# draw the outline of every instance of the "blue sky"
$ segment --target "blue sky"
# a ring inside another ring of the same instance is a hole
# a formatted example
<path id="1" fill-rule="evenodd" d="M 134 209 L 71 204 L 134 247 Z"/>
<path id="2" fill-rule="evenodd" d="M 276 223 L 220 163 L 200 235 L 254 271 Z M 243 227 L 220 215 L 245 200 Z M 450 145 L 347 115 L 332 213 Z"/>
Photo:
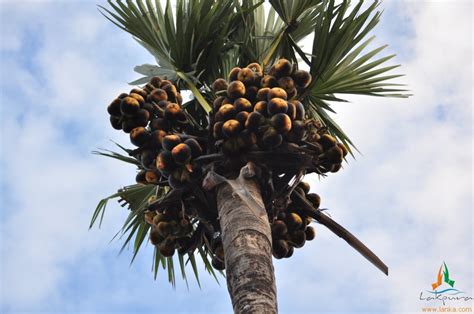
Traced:
<path id="1" fill-rule="evenodd" d="M 113 160 L 92 156 L 90 152 L 98 147 L 113 148 L 110 139 L 127 144 L 127 136 L 109 127 L 106 106 L 115 95 L 130 88 L 126 83 L 138 77 L 133 71 L 133 65 L 153 62 L 153 58 L 126 34 L 116 28 L 99 14 L 94 1 L 0 1 L 0 117 L 1 121 L 0 154 L 0 312 L 88 313 L 102 312 L 229 313 L 231 308 L 224 280 L 219 285 L 202 271 L 202 290 L 190 279 L 189 292 L 182 281 L 174 291 L 162 275 L 154 282 L 151 271 L 151 247 L 144 248 L 130 268 L 131 250 L 117 256 L 121 242 L 111 240 L 127 213 L 118 204 L 109 205 L 102 228 L 88 231 L 88 221 L 99 199 L 132 182 L 135 170 Z M 385 1 L 381 6 L 384 10 L 380 25 L 374 32 L 377 45 L 389 43 L 386 53 L 398 53 L 396 59 L 414 96 L 407 100 L 359 97 L 350 96 L 351 103 L 336 105 L 337 119 L 362 152 L 338 173 L 321 181 L 309 175 L 313 191 L 321 194 L 323 207 L 329 208 L 331 216 L 354 233 L 380 256 L 390 266 L 390 276 L 386 277 L 339 239 L 321 226 L 316 226 L 318 237 L 288 260 L 275 261 L 280 313 L 287 313 L 395 313 L 418 312 L 425 304 L 418 300 L 419 292 L 429 288 L 442 261 L 447 263 L 458 288 L 471 294 L 473 285 L 472 150 L 472 7 L 471 1 Z"/>

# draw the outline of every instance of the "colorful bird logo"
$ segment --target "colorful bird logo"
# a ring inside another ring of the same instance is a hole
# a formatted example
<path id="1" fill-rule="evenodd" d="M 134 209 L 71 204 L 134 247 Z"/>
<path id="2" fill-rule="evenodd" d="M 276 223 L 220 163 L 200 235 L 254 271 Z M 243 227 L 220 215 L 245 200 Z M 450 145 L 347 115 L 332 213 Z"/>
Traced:
<path id="1" fill-rule="evenodd" d="M 440 266 L 437 277 L 437 281 L 434 283 L 432 283 L 432 289 L 434 290 L 436 289 L 442 284 L 443 280 L 443 275 L 444 277 L 444 282 L 448 284 L 449 286 L 454 287 L 454 285 L 455 281 L 450 279 L 449 274 L 448 268 L 445 262 L 442 262 L 444 263 Z M 443 265 L 444 266 L 444 270 L 442 273 Z"/>

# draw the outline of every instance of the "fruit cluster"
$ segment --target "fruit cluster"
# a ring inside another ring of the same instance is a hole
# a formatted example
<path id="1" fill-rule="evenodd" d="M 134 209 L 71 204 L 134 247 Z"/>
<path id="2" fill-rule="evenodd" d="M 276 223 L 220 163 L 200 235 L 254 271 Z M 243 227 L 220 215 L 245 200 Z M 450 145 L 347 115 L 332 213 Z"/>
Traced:
<path id="1" fill-rule="evenodd" d="M 229 74 L 227 81 L 221 78 L 216 80 L 212 85 L 212 89 L 218 96 L 213 103 L 213 119 L 212 134 L 218 145 L 222 144 L 223 153 L 232 153 L 246 149 L 257 149 L 266 150 L 278 147 L 284 141 L 297 143 L 305 137 L 305 110 L 303 104 L 295 97 L 300 93 L 311 83 L 311 76 L 308 72 L 296 69 L 288 60 L 281 59 L 270 68 L 269 72 L 265 75 L 259 63 L 252 63 L 243 68 L 233 68 Z"/>
<path id="2" fill-rule="evenodd" d="M 348 152 L 347 147 L 343 144 L 338 142 L 334 137 L 329 134 L 327 134 L 324 128 L 315 128 L 314 132 L 310 131 L 307 137 L 307 143 L 310 149 L 317 160 L 317 167 L 314 172 L 320 173 L 335 172 L 339 171 L 342 167 L 342 163 Z"/>

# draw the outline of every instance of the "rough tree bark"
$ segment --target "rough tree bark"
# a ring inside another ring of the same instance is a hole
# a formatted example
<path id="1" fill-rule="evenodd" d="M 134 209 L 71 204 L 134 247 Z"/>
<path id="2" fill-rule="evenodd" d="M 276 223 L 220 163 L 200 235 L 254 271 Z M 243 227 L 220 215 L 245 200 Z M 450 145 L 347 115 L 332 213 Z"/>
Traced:
<path id="1" fill-rule="evenodd" d="M 253 178 L 255 174 L 253 165 L 250 163 L 241 169 L 239 177 L 234 180 L 229 180 L 219 177 L 217 188 L 217 202 L 225 257 L 226 275 L 227 284 L 233 307 L 235 313 L 277 313 L 277 299 L 276 288 L 272 258 L 271 230 L 258 185 Z"/>

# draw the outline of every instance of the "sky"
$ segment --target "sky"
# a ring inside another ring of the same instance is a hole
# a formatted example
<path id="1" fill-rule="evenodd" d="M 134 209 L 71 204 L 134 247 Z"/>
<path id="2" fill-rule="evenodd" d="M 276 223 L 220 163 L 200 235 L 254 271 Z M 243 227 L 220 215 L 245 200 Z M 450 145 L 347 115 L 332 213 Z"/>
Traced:
<path id="1" fill-rule="evenodd" d="M 130 267 L 131 249 L 119 255 L 120 241 L 110 241 L 128 212 L 115 203 L 109 205 L 102 227 L 88 230 L 89 220 L 98 201 L 134 180 L 135 168 L 90 153 L 97 148 L 115 148 L 110 140 L 128 145 L 128 137 L 109 126 L 106 106 L 118 93 L 131 89 L 127 84 L 140 76 L 132 71 L 135 65 L 154 62 L 153 58 L 129 36 L 115 27 L 98 13 L 95 1 L 0 1 L 0 313 L 152 313 L 231 313 L 231 307 L 224 279 L 218 284 L 201 270 L 201 290 L 191 278 L 189 288 L 178 279 L 176 290 L 169 286 L 164 272 L 154 282 L 151 270 L 152 246 L 144 247 Z M 472 91 L 472 18 L 473 6 L 470 1 L 384 1 L 381 6 L 384 11 L 380 24 L 372 33 L 377 36 L 374 45 L 389 44 L 385 54 L 397 53 L 394 62 L 403 64 L 398 72 L 407 75 L 401 79 L 414 95 L 408 99 L 392 99 L 349 96 L 350 103 L 336 104 L 336 120 L 350 136 L 360 151 L 341 171 L 324 179 L 308 176 L 312 191 L 321 195 L 322 203 L 332 217 L 362 240 L 389 266 L 390 274 L 386 277 L 344 242 L 322 226 L 316 225 L 317 237 L 288 259 L 274 261 L 280 313 L 403 313 L 420 312 L 424 306 L 440 305 L 419 300 L 420 291 L 430 290 L 442 261 L 446 262 L 458 289 L 473 296 Z M 449 306 L 473 306 L 472 302 L 453 302 Z"/>

